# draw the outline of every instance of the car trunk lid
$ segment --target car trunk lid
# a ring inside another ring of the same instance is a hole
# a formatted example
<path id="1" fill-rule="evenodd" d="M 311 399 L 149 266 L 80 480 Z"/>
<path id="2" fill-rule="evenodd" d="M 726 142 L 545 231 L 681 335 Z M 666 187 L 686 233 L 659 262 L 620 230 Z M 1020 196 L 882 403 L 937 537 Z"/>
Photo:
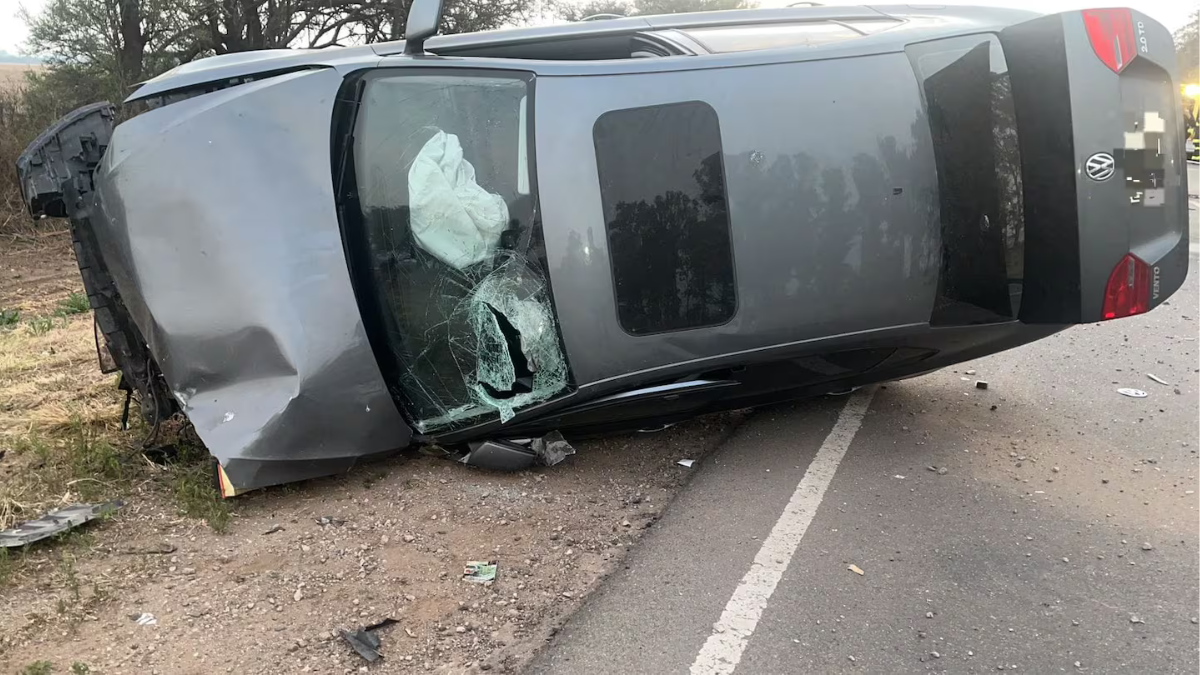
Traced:
<path id="1" fill-rule="evenodd" d="M 1005 28 L 999 36 L 1008 59 L 1021 153 L 1024 189 L 1025 261 L 1020 320 L 1027 323 L 1069 323 L 1092 322 L 1142 313 L 1158 305 L 1180 287 L 1187 273 L 1186 204 L 1186 172 L 1180 114 L 1174 74 L 1175 56 L 1170 35 L 1160 24 L 1128 8 L 1063 13 Z"/>

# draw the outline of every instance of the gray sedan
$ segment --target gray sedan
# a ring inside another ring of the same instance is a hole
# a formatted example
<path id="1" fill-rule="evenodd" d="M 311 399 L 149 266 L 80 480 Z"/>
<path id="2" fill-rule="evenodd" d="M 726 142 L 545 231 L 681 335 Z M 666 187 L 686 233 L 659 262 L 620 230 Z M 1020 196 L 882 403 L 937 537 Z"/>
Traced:
<path id="1" fill-rule="evenodd" d="M 1186 177 L 1172 38 L 1161 25 L 1133 10 L 1111 9 L 1049 15 L 986 8 L 816 7 L 640 17 L 477 34 L 436 36 L 440 0 L 417 0 L 405 42 L 312 51 L 271 51 L 206 58 L 144 83 L 125 104 L 143 111 L 113 128 L 113 107 L 100 103 L 72 113 L 32 144 L 18 164 L 31 214 L 70 217 L 103 354 L 152 424 L 179 412 L 189 419 L 215 458 L 224 494 L 337 472 L 414 443 L 438 448 L 467 463 L 508 469 L 559 460 L 570 436 L 657 428 L 702 413 L 845 391 L 871 383 L 909 377 L 1037 340 L 1070 326 L 1149 312 L 1179 288 L 1187 272 Z"/>

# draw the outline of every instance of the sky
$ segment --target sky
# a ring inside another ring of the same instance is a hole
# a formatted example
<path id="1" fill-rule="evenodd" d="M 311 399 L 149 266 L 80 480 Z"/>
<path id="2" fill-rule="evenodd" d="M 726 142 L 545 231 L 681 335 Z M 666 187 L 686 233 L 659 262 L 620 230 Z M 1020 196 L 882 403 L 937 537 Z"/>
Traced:
<path id="1" fill-rule="evenodd" d="M 24 44 L 27 34 L 23 23 L 17 15 L 22 6 L 35 14 L 48 0 L 0 0 L 0 50 L 16 54 L 27 54 Z M 1197 10 L 1200 0 L 1127 0 L 1126 5 L 1150 16 L 1164 25 L 1173 32 L 1185 24 L 1191 11 Z M 960 0 L 941 0 L 940 4 L 956 5 L 969 4 L 1019 8 L 1045 13 L 1051 13 L 1106 5 L 1104 0 L 1081 1 L 1075 0 L 978 0 L 973 2 Z M 759 7 L 783 7 L 796 0 L 760 0 Z M 832 4 L 847 4 L 841 1 Z"/>

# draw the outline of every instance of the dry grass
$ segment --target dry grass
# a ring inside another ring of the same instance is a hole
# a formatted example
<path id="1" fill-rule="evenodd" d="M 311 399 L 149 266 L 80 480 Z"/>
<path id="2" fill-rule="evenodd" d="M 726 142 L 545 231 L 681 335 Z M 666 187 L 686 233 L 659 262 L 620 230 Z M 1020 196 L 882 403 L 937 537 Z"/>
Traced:
<path id="1" fill-rule="evenodd" d="M 148 436 L 135 406 L 130 416 L 131 432 L 121 432 L 120 425 L 124 393 L 116 388 L 117 375 L 100 373 L 97 362 L 93 322 L 75 265 L 69 239 L 62 230 L 9 240 L 0 274 L 0 312 L 9 307 L 11 320 L 0 326 L 0 449 L 6 452 L 0 464 L 0 528 L 37 516 L 49 509 L 77 502 L 126 498 L 136 493 L 158 501 L 184 515 L 208 521 L 214 529 L 223 529 L 229 521 L 229 509 L 211 486 L 207 453 L 181 423 L 163 423 L 158 442 L 173 443 L 179 452 L 176 462 L 167 468 L 153 464 L 141 454 L 143 439 Z M 14 563 L 6 557 L 0 564 L 0 583 L 10 574 Z"/>
<path id="2" fill-rule="evenodd" d="M 24 86 L 27 74 L 42 70 L 44 66 L 36 64 L 22 64 L 0 63 L 0 88 L 11 89 L 18 89 Z"/>
<path id="3" fill-rule="evenodd" d="M 70 317 L 35 317 L 0 331 L 0 447 L 8 450 L 0 485 L 0 528 L 50 508 L 86 498 L 100 497 L 106 483 L 123 477 L 112 468 L 122 440 L 118 435 L 122 397 L 113 385 L 113 376 L 101 374 L 96 367 L 91 315 L 77 315 Z M 40 320 L 49 322 L 49 330 L 42 331 Z"/>
<path id="4" fill-rule="evenodd" d="M 63 431 L 76 418 L 88 419 L 94 425 L 116 425 L 119 420 L 120 395 L 114 386 L 113 376 L 101 374 L 97 366 L 91 314 L 68 317 L 33 317 L 0 333 L 0 437 L 26 434 L 36 429 L 49 433 Z M 42 331 L 43 321 L 50 324 L 50 330 Z"/>

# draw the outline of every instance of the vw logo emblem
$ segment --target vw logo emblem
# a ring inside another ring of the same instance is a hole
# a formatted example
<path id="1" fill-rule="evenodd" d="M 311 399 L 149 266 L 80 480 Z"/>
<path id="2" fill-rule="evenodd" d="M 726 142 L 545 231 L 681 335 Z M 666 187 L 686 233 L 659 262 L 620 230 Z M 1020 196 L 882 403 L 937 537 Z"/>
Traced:
<path id="1" fill-rule="evenodd" d="M 1087 159 L 1085 167 L 1088 177 L 1096 181 L 1104 181 L 1110 178 L 1115 172 L 1115 161 L 1112 155 L 1104 152 L 1100 152 L 1094 154 Z"/>

